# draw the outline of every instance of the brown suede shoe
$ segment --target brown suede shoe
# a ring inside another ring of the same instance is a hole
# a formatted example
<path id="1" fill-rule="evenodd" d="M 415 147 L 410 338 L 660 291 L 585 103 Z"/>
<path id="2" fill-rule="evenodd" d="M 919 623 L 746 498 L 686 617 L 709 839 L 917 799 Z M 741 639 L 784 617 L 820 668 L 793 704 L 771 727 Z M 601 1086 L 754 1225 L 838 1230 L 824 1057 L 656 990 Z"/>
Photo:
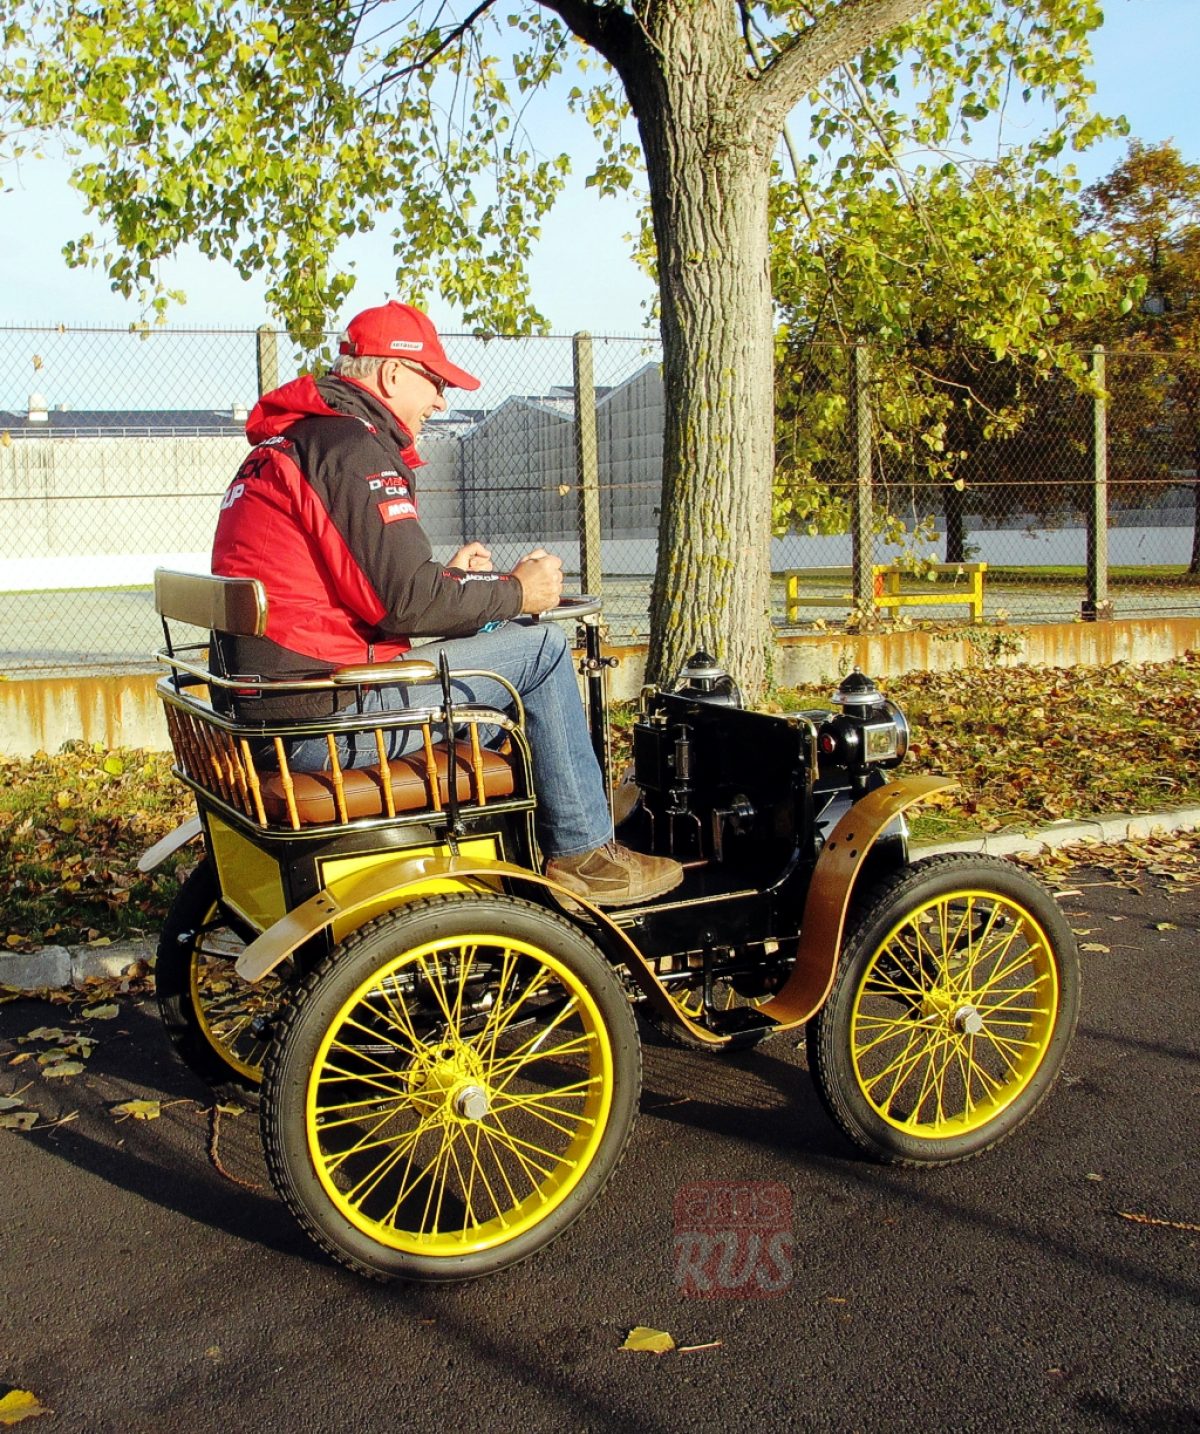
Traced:
<path id="1" fill-rule="evenodd" d="M 546 876 L 599 907 L 629 905 L 650 900 L 671 891 L 682 882 L 684 872 L 680 864 L 668 858 L 643 855 L 611 841 L 601 847 L 576 856 L 553 858 L 546 863 Z"/>

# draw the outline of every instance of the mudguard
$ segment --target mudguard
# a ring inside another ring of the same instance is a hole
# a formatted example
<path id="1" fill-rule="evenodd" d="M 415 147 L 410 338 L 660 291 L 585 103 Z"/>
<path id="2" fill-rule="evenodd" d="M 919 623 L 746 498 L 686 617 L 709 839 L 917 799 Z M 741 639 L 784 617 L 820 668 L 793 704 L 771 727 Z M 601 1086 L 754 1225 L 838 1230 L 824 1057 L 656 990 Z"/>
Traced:
<path id="1" fill-rule="evenodd" d="M 845 920 L 854 883 L 873 844 L 896 817 L 915 803 L 958 785 L 953 779 L 923 774 L 890 782 L 863 796 L 842 816 L 827 838 L 817 862 L 807 894 L 795 964 L 781 991 L 757 1009 L 786 1029 L 805 1023 L 819 1010 L 831 990 L 838 963 Z"/>
<path id="2" fill-rule="evenodd" d="M 202 831 L 202 823 L 199 816 L 195 816 L 182 824 L 143 853 L 137 864 L 137 870 L 143 874 L 152 871 L 176 851 L 200 835 Z"/>
<path id="3" fill-rule="evenodd" d="M 366 872 L 338 897 L 326 889 L 297 906 L 246 947 L 235 966 L 239 977 L 251 983 L 259 981 L 300 946 L 342 917 L 350 917 L 388 895 L 400 902 L 421 897 L 432 883 L 451 881 L 486 891 L 496 877 L 551 890 L 581 908 L 612 937 L 627 960 L 629 972 L 658 1012 L 684 1025 L 698 1040 L 715 1047 L 727 1040 L 682 1016 L 645 958 L 626 934 L 600 909 L 545 876 L 507 862 L 464 857 L 423 856 L 403 859 Z"/>

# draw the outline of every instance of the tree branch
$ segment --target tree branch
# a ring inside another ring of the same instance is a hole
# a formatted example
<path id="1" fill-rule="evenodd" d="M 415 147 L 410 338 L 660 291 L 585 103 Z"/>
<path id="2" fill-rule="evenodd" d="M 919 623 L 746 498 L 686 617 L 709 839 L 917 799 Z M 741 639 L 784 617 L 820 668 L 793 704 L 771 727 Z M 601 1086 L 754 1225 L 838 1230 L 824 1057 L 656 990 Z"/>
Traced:
<path id="1" fill-rule="evenodd" d="M 593 0 L 538 0 L 543 6 L 557 14 L 572 33 L 596 50 L 620 72 L 629 52 L 630 45 L 640 38 L 640 32 L 634 18 L 618 4 L 597 3 Z"/>
<path id="2" fill-rule="evenodd" d="M 900 26 L 925 7 L 929 0 L 844 0 L 834 9 L 826 12 L 805 29 L 783 43 L 754 82 L 759 121 L 777 134 L 785 116 L 810 88 L 843 63 L 848 62 L 881 37 Z"/>
<path id="3" fill-rule="evenodd" d="M 422 69 L 465 35 L 479 18 L 492 6 L 495 0 L 481 0 L 465 19 L 451 28 L 438 44 L 410 64 L 385 74 L 371 88 L 381 89 L 394 82 Z"/>

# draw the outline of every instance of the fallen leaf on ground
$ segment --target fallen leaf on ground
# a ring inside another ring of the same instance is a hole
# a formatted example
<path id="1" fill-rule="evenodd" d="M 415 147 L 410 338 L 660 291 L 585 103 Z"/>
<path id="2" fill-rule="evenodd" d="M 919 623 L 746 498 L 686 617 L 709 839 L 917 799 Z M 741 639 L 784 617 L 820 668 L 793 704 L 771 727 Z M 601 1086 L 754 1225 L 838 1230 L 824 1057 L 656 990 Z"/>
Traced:
<path id="1" fill-rule="evenodd" d="M 21 1109 L 0 1113 L 0 1129 L 9 1129 L 24 1132 L 31 1130 L 36 1126 L 38 1118 L 36 1112 Z"/>
<path id="2" fill-rule="evenodd" d="M 107 1003 L 84 1009 L 81 1014 L 85 1018 L 103 1020 L 112 1019 L 119 1014 L 119 1006 L 114 1003 Z"/>
<path id="3" fill-rule="evenodd" d="M 18 1044 L 24 1044 L 34 1040 L 59 1041 L 67 1039 L 67 1033 L 59 1027 L 46 1027 L 42 1026 L 34 1029 L 22 1036 L 17 1036 Z"/>
<path id="4" fill-rule="evenodd" d="M 1084 952 L 1105 953 L 1109 953 L 1111 949 L 1107 945 L 1096 942 L 1086 942 L 1081 944 L 1079 949 Z"/>
<path id="5" fill-rule="evenodd" d="M 1119 1211 L 1119 1217 L 1130 1222 L 1200 1234 L 1200 1224 L 1163 1219 L 1140 1213 Z"/>
<path id="6" fill-rule="evenodd" d="M 638 1326 L 631 1329 L 621 1349 L 652 1353 L 659 1355 L 676 1349 L 675 1341 L 669 1333 L 642 1326 Z"/>
<path id="7" fill-rule="evenodd" d="M 43 1077 L 48 1079 L 74 1076 L 83 1072 L 85 1068 L 82 1062 L 68 1060 L 45 1066 L 42 1072 Z"/>
<path id="8" fill-rule="evenodd" d="M 109 1113 L 120 1119 L 152 1120 L 161 1117 L 161 1102 L 156 1099 L 134 1099 L 112 1106 Z"/>
<path id="9" fill-rule="evenodd" d="M 53 1412 L 41 1404 L 37 1397 L 32 1392 L 18 1389 L 10 1389 L 0 1400 L 0 1425 L 14 1425 L 25 1419 Z"/>

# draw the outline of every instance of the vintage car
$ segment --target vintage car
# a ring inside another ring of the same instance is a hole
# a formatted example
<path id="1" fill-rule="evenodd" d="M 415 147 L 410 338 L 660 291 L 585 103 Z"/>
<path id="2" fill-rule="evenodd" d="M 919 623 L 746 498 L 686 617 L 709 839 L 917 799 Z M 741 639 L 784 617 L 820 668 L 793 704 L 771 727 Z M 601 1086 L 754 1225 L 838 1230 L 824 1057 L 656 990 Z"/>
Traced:
<path id="1" fill-rule="evenodd" d="M 743 709 L 731 678 L 699 653 L 671 688 L 645 687 L 633 733 L 632 772 L 613 792 L 621 841 L 683 862 L 683 886 L 646 905 L 599 911 L 545 877 L 536 843 L 528 742 L 517 692 L 505 711 L 453 701 L 453 673 L 422 659 L 340 670 L 310 682 L 268 683 L 224 671 L 209 633 L 262 634 L 267 602 L 258 582 L 159 571 L 155 578 L 167 673 L 159 682 L 180 779 L 194 791 L 199 815 L 142 859 L 147 869 L 196 836 L 204 847 L 164 926 L 155 971 L 162 1018 L 182 1058 L 219 1091 L 259 1100 L 265 1157 L 278 1195 L 317 1244 L 363 1276 L 438 1281 L 477 1278 L 530 1256 L 567 1228 L 602 1192 L 629 1140 L 640 1096 L 639 1016 L 716 1055 L 803 1027 L 811 1077 L 830 1116 L 854 1145 L 881 1161 L 927 1166 L 963 1160 L 994 1145 L 1028 1118 L 1054 1082 L 1077 1021 L 1079 965 L 1072 931 L 1050 895 L 1022 869 L 996 859 L 948 854 L 910 863 L 905 810 L 954 783 L 938 776 L 892 776 L 909 746 L 906 719 L 861 672 L 848 676 L 825 709 L 774 715 Z M 599 602 L 568 598 L 549 618 L 576 623 L 594 743 L 605 767 L 608 745 Z M 364 687 L 414 683 L 438 700 L 383 717 L 359 710 Z M 326 695 L 332 715 L 300 722 L 261 716 L 258 700 L 298 693 Z M 316 733 L 328 744 L 325 770 L 295 770 L 290 744 Z M 371 766 L 342 766 L 336 738 L 352 731 L 375 746 Z"/>

